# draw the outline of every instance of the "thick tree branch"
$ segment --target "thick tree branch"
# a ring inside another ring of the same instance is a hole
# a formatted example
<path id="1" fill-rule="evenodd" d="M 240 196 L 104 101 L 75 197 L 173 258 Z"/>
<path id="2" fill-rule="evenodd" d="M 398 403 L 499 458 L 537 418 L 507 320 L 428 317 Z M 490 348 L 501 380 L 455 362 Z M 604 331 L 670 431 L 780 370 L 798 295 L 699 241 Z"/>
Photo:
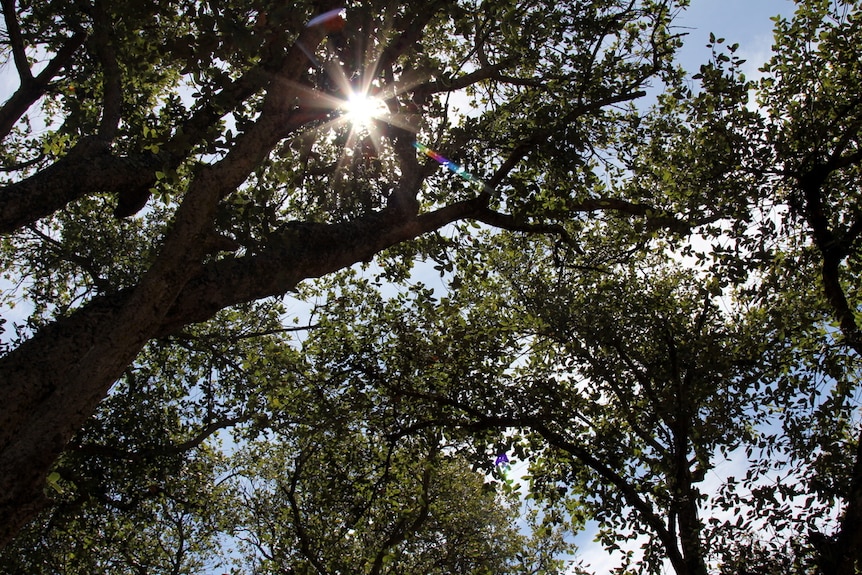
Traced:
<path id="1" fill-rule="evenodd" d="M 841 281 L 841 266 L 849 251 L 849 245 L 836 236 L 831 228 L 824 204 L 822 187 L 832 171 L 825 166 L 819 166 L 812 169 L 800 178 L 800 186 L 805 202 L 804 214 L 811 231 L 814 242 L 821 254 L 821 274 L 824 292 L 836 318 L 846 343 L 858 354 L 862 356 L 862 332 L 856 322 L 855 316 L 846 297 Z"/>
<path id="2" fill-rule="evenodd" d="M 221 260 L 207 265 L 181 292 L 159 330 L 159 335 L 166 335 L 189 323 L 202 321 L 224 307 L 284 293 L 293 288 L 303 279 L 319 277 L 358 262 L 370 260 L 379 251 L 475 214 L 481 205 L 480 200 L 467 200 L 412 218 L 404 219 L 399 211 L 392 209 L 368 215 L 356 221 L 339 224 L 316 224 L 301 222 L 287 223 L 280 232 L 269 240 L 263 251 L 257 254 Z"/>
<path id="3" fill-rule="evenodd" d="M 830 160 L 826 167 L 831 171 L 842 169 L 859 164 L 862 160 L 862 147 L 854 152 L 838 156 Z"/>
<path id="4" fill-rule="evenodd" d="M 857 323 L 855 314 L 847 299 L 841 279 L 841 267 L 856 237 L 837 237 L 830 224 L 826 211 L 823 188 L 832 171 L 851 165 L 859 160 L 854 157 L 847 163 L 837 158 L 829 165 L 816 165 L 798 178 L 804 201 L 804 214 L 814 242 L 821 254 L 821 275 L 824 293 L 838 323 L 845 344 L 862 356 L 862 331 Z M 854 464 L 848 491 L 843 497 L 846 504 L 836 538 L 835 551 L 840 555 L 834 568 L 836 573 L 853 573 L 857 571 L 857 559 L 862 563 L 862 557 L 858 551 L 862 546 L 862 431 L 858 437 Z"/>
<path id="5" fill-rule="evenodd" d="M 474 199 L 462 201 L 410 219 L 394 207 L 350 222 L 334 224 L 295 222 L 286 223 L 281 231 L 269 238 L 262 251 L 251 255 L 223 259 L 206 265 L 180 292 L 157 332 L 159 336 L 167 335 L 185 325 L 207 319 L 220 309 L 243 302 L 286 293 L 304 279 L 321 276 L 361 261 L 368 261 L 377 253 L 398 243 L 415 238 L 459 220 L 474 219 L 502 229 L 531 233 L 547 233 L 561 236 L 567 241 L 575 243 L 563 227 L 555 224 L 532 224 L 519 222 L 513 217 L 487 209 L 488 195 L 481 194 Z M 642 205 L 616 201 L 605 202 L 596 200 L 583 209 L 595 210 L 606 209 L 612 206 L 630 213 L 646 213 L 649 208 Z"/>
<path id="6" fill-rule="evenodd" d="M 30 177 L 0 189 L 0 233 L 10 233 L 19 228 L 51 214 L 69 203 L 85 195 L 100 191 L 107 192 L 135 188 L 150 187 L 155 180 L 155 171 L 164 166 L 161 157 L 148 153 L 132 157 L 118 157 L 111 155 L 105 141 L 92 137 L 79 142 L 68 155 Z"/>
<path id="7" fill-rule="evenodd" d="M 218 202 L 239 187 L 248 176 L 266 157 L 283 137 L 300 126 L 290 109 L 298 93 L 298 82 L 307 68 L 307 57 L 303 48 L 295 44 L 267 90 L 260 117 L 249 129 L 238 137 L 233 147 L 223 159 L 200 170 L 189 186 L 155 262 L 140 281 L 125 309 L 118 325 L 135 325 L 148 332 L 157 331 L 182 290 L 194 276 L 206 254 L 206 240 L 212 233 L 211 225 L 215 219 Z M 323 38 L 325 33 L 317 28 L 305 28 L 298 41 L 312 50 Z"/>

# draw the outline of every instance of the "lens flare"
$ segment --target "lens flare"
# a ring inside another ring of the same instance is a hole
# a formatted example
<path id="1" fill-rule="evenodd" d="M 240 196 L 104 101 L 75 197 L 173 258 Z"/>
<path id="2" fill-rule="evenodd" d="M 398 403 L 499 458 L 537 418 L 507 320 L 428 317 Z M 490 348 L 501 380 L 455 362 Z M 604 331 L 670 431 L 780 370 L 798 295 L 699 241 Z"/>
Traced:
<path id="1" fill-rule="evenodd" d="M 422 153 L 436 161 L 450 171 L 469 182 L 474 182 L 480 185 L 487 192 L 493 191 L 483 181 L 466 171 L 464 167 L 460 166 L 419 142 L 415 141 L 413 146 Z"/>

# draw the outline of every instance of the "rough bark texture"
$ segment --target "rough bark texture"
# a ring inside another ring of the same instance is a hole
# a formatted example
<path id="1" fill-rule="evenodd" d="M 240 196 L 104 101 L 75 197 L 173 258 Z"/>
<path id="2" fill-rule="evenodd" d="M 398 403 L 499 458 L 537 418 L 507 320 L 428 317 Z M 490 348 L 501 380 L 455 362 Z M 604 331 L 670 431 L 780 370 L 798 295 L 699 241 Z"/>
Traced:
<path id="1" fill-rule="evenodd" d="M 341 225 L 290 225 L 262 254 L 199 266 L 195 274 L 177 273 L 157 283 L 157 296 L 177 282 L 183 283 L 175 298 L 141 296 L 139 288 L 100 298 L 60 322 L 55 323 L 0 360 L 0 373 L 6 374 L 3 406 L 0 410 L 0 489 L 0 541 L 7 542 L 46 502 L 43 493 L 45 475 L 74 433 L 82 426 L 112 385 L 149 339 L 170 333 L 191 322 L 204 321 L 225 306 L 287 291 L 305 278 L 318 277 L 371 257 L 380 250 L 481 210 L 482 202 L 465 202 L 435 213 L 417 217 L 389 210 Z"/>

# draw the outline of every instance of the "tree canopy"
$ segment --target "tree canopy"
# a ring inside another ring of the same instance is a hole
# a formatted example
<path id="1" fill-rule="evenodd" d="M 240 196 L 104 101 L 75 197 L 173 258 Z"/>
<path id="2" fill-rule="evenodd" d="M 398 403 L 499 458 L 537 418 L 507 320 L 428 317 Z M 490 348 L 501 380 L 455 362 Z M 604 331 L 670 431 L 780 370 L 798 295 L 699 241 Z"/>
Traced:
<path id="1" fill-rule="evenodd" d="M 566 563 L 573 534 L 595 525 L 599 543 L 620 555 L 620 572 L 852 574 L 862 569 L 862 449 L 859 407 L 860 166 L 862 162 L 862 4 L 845 0 L 800 0 L 793 17 L 776 17 L 773 54 L 756 80 L 746 79 L 734 39 L 709 38 L 714 57 L 690 77 L 673 60 L 686 35 L 673 25 L 683 0 L 627 0 L 365 3 L 4 1 L 1 46 L 20 84 L 0 110 L 0 230 L 5 297 L 0 423 L 0 566 L 14 572 L 196 573 L 216 569 L 258 573 L 558 573 L 590 569 Z M 502 453 L 525 463 L 524 478 L 507 482 L 493 462 Z M 742 476 L 720 477 L 720 465 L 745 460 Z M 439 281 L 419 280 L 416 262 L 439 273 Z"/>

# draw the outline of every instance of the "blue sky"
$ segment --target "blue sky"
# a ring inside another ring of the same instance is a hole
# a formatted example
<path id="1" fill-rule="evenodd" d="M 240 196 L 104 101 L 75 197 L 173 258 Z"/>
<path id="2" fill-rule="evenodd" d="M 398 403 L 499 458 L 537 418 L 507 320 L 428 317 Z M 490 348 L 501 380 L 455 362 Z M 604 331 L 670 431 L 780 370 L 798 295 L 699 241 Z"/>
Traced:
<path id="1" fill-rule="evenodd" d="M 795 10 L 795 4 L 790 0 L 692 0 L 691 6 L 678 18 L 678 24 L 688 33 L 683 50 L 680 54 L 680 61 L 687 70 L 696 71 L 701 63 L 707 62 L 711 53 L 707 47 L 710 32 L 726 39 L 727 43 L 740 43 L 739 53 L 742 58 L 748 60 L 746 67 L 747 76 L 755 73 L 757 69 L 768 57 L 772 42 L 772 30 L 773 22 L 769 19 L 778 14 L 789 18 Z"/>

